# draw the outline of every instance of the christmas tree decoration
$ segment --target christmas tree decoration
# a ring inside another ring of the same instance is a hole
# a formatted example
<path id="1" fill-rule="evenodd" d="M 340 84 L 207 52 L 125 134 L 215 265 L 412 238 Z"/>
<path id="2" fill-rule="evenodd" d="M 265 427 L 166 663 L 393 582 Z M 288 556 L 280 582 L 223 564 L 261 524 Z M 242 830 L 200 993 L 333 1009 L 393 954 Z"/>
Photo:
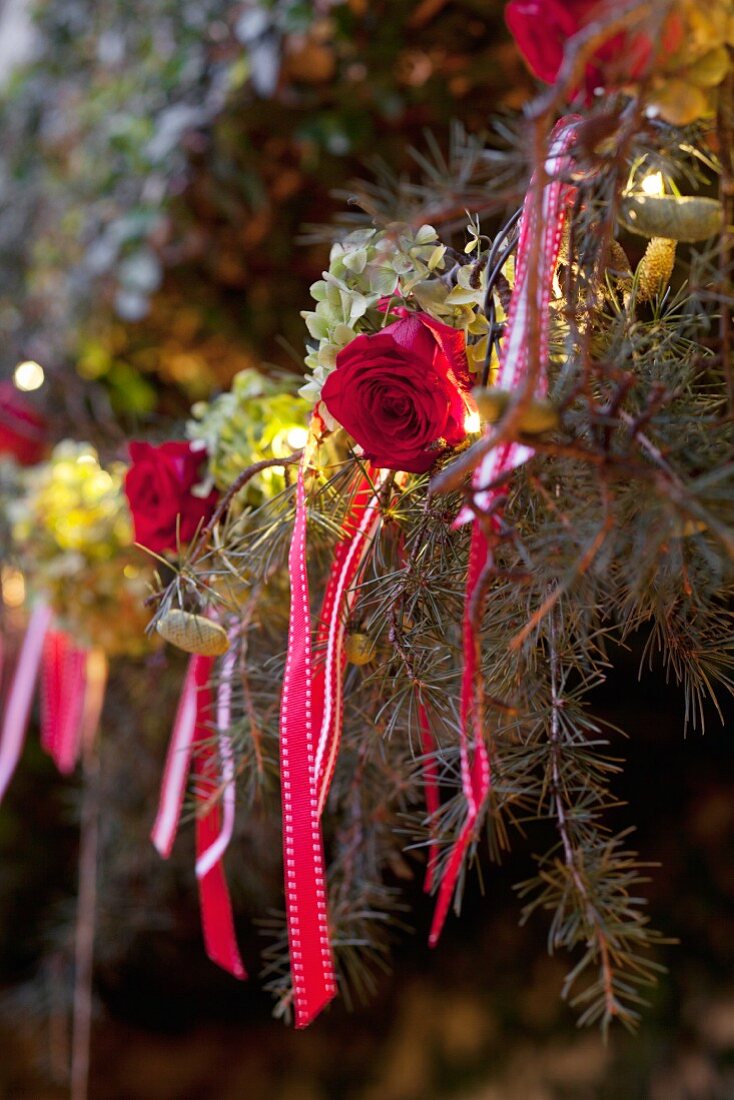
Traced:
<path id="1" fill-rule="evenodd" d="M 419 202 L 410 221 L 371 205 L 373 221 L 333 244 L 328 267 L 311 289 L 316 307 L 303 313 L 308 335 L 303 406 L 287 408 L 288 382 L 278 379 L 276 393 L 247 375 L 195 415 L 186 432 L 208 455 L 200 491 L 216 484 L 222 498 L 154 596 L 156 627 L 166 633 L 190 605 L 230 643 L 224 656 L 193 657 L 168 753 L 153 841 L 165 857 L 177 831 L 196 746 L 197 716 L 205 675 L 220 704 L 209 782 L 221 814 L 208 849 L 197 833 L 197 875 L 220 871 L 219 905 L 202 895 L 202 910 L 218 913 L 218 936 L 205 929 L 209 957 L 242 978 L 222 862 L 231 840 L 235 775 L 249 811 L 265 778 L 279 781 L 286 915 L 264 958 L 277 1012 L 308 1026 L 350 981 L 367 987 L 369 962 L 381 964 L 389 948 L 384 930 L 400 900 L 389 876 L 397 860 L 421 862 L 436 905 L 427 941 L 435 947 L 488 835 L 491 858 L 532 821 L 551 822 L 557 839 L 519 890 L 526 918 L 540 909 L 552 912 L 550 946 L 577 953 L 565 990 L 585 1023 L 635 1025 L 639 1002 L 655 979 L 657 933 L 648 927 L 638 892 L 645 866 L 606 820 L 614 799 L 605 735 L 590 709 L 616 643 L 645 630 L 686 688 L 691 722 L 701 720 L 705 694 L 730 690 L 732 559 L 730 365 L 724 326 L 719 350 L 713 350 L 709 326 L 727 296 L 729 273 L 702 304 L 697 277 L 711 255 L 694 247 L 726 247 L 726 216 L 720 199 L 677 193 L 679 177 L 714 186 L 715 155 L 692 153 L 691 136 L 647 112 L 658 90 L 682 70 L 682 32 L 697 19 L 686 3 L 615 10 L 510 4 L 507 18 L 514 31 L 531 6 L 560 33 L 557 84 L 531 107 L 516 149 L 486 152 L 501 169 L 486 185 L 486 207 L 507 203 L 506 180 L 524 154 L 529 172 L 517 190 L 522 205 L 489 235 L 471 210 L 464 245 L 434 225 Z M 610 88 L 610 102 L 556 118 L 582 61 Z M 718 43 L 684 54 L 694 78 L 719 91 Z M 619 235 L 629 230 L 650 240 L 634 275 Z M 678 241 L 686 242 L 690 282 L 673 278 Z M 596 127 L 616 136 L 613 143 L 592 138 Z M 673 53 L 657 56 L 663 31 Z"/>

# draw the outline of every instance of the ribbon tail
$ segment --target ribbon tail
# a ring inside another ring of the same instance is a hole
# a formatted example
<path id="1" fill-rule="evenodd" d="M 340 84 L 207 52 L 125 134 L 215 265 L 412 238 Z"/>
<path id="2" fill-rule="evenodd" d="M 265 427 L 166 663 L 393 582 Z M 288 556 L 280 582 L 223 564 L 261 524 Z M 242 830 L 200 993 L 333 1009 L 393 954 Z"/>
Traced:
<path id="1" fill-rule="evenodd" d="M 315 669 L 313 677 L 312 710 L 315 735 L 315 771 L 318 794 L 318 812 L 322 814 L 335 769 L 343 726 L 343 684 L 345 663 L 344 642 L 348 617 L 356 597 L 356 591 L 372 537 L 381 519 L 378 491 L 386 476 L 385 471 L 378 471 L 374 486 L 368 477 L 363 478 L 354 496 L 351 508 L 342 525 L 343 539 L 337 548 L 325 592 L 317 632 L 317 644 L 325 649 L 323 663 Z"/>
<path id="2" fill-rule="evenodd" d="M 4 795 L 15 771 L 24 743 L 33 695 L 42 659 L 43 642 L 51 620 L 51 610 L 47 605 L 37 604 L 31 615 L 21 648 L 9 692 L 0 734 L 0 801 Z"/>
<path id="3" fill-rule="evenodd" d="M 217 794 L 217 785 L 211 774 L 216 771 L 216 751 L 211 742 L 208 721 L 211 710 L 211 692 L 209 681 L 214 661 L 212 657 L 202 657 L 197 662 L 195 669 L 196 706 L 194 764 L 197 772 L 196 796 L 198 807 L 196 822 L 196 846 L 201 918 L 206 953 L 213 962 L 240 980 L 247 978 L 237 943 L 230 896 L 221 856 L 202 873 L 198 872 L 198 864 L 205 853 L 210 851 L 220 835 L 222 817 Z"/>
<path id="4" fill-rule="evenodd" d="M 52 756 L 60 773 L 66 775 L 74 770 L 81 750 L 84 704 L 86 688 L 87 651 L 75 647 L 72 642 L 67 649 L 61 670 L 62 706 L 57 716 L 58 726 L 53 742 Z"/>
<path id="5" fill-rule="evenodd" d="M 161 787 L 157 814 L 151 833 L 151 840 L 163 859 L 169 857 L 177 832 L 189 769 L 196 725 L 197 707 L 197 671 L 201 662 L 207 661 L 205 657 L 194 655 L 189 661 L 168 750 Z"/>
<path id="6" fill-rule="evenodd" d="M 217 693 L 217 722 L 222 790 L 220 827 L 209 846 L 198 855 L 196 866 L 197 877 L 202 878 L 221 860 L 232 838 L 235 819 L 235 768 L 232 741 L 230 736 L 232 681 L 236 653 L 230 648 L 222 663 L 221 678 Z"/>
<path id="7" fill-rule="evenodd" d="M 442 930 L 468 846 L 474 836 L 480 813 L 490 789 L 490 764 L 481 726 L 477 688 L 478 664 L 478 642 L 472 620 L 472 600 L 487 560 L 488 544 L 482 529 L 476 523 L 472 529 L 463 620 L 463 645 L 464 653 L 460 713 L 460 752 L 462 785 L 467 807 L 465 822 L 453 848 L 441 881 L 435 913 L 429 937 L 429 946 L 436 946 Z M 473 757 L 469 741 L 468 729 L 472 731 Z"/>
<path id="8" fill-rule="evenodd" d="M 305 473 L 312 451 L 307 444 L 299 466 L 296 496 L 296 514 L 289 555 L 289 572 L 291 596 L 288 644 L 280 712 L 280 755 L 285 887 L 289 945 L 294 991 L 296 1027 L 305 1028 L 335 996 L 337 989 L 330 941 L 323 847 L 319 819 L 313 737 L 313 675 L 310 634 L 310 606 L 306 559 L 306 524 Z"/>

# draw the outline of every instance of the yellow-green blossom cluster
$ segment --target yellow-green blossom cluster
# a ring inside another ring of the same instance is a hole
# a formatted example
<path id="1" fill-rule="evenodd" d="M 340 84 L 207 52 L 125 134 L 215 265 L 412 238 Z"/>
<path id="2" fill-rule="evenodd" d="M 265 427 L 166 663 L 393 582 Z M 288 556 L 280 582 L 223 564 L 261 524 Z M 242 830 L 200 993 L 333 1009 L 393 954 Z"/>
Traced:
<path id="1" fill-rule="evenodd" d="M 48 461 L 21 472 L 19 492 L 10 509 L 11 537 L 30 592 L 50 602 L 61 625 L 73 635 L 79 644 L 102 647 L 108 654 L 138 655 L 150 647 L 143 632 L 146 616 L 143 604 L 149 578 L 145 564 L 133 545 L 132 524 L 123 487 L 124 467 L 120 464 L 104 469 L 94 448 L 88 444 L 65 441 L 57 445 Z"/>
<path id="2" fill-rule="evenodd" d="M 205 443 L 208 452 L 210 481 L 203 487 L 207 493 L 213 483 L 219 490 L 226 490 L 244 469 L 264 459 L 289 457 L 304 444 L 311 407 L 307 401 L 293 394 L 294 380 L 288 377 L 268 378 L 251 368 L 237 374 L 233 380 L 231 390 L 208 402 L 197 403 L 192 409 L 193 419 L 186 424 L 188 438 Z M 249 482 L 243 494 L 244 503 L 256 507 L 282 490 L 285 484 L 283 470 L 277 466 L 263 471 Z"/>

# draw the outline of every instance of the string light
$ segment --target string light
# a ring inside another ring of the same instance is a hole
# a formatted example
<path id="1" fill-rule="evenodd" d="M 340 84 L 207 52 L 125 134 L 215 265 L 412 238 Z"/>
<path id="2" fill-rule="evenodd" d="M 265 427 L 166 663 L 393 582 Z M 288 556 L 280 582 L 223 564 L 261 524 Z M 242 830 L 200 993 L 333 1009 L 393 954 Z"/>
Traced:
<path id="1" fill-rule="evenodd" d="M 23 575 L 19 570 L 11 568 L 5 568 L 2 572 L 2 600 L 5 605 L 10 608 L 18 608 L 24 603 L 25 597 L 25 581 Z"/>
<path id="2" fill-rule="evenodd" d="M 480 416 L 478 411 L 468 411 L 465 416 L 464 423 L 464 428 L 467 434 L 475 434 L 479 432 L 481 427 L 481 423 Z"/>
<path id="3" fill-rule="evenodd" d="M 31 360 L 20 362 L 16 367 L 13 376 L 15 387 L 24 392 L 30 392 L 39 389 L 43 384 L 45 380 L 45 374 L 41 365 L 35 361 Z"/>
<path id="4" fill-rule="evenodd" d="M 294 427 L 287 432 L 286 441 L 289 447 L 294 451 L 298 451 L 306 445 L 308 438 L 308 429 L 301 427 Z"/>
<path id="5" fill-rule="evenodd" d="M 641 189 L 644 194 L 650 196 L 661 196 L 665 194 L 664 180 L 661 172 L 647 174 L 641 181 Z"/>

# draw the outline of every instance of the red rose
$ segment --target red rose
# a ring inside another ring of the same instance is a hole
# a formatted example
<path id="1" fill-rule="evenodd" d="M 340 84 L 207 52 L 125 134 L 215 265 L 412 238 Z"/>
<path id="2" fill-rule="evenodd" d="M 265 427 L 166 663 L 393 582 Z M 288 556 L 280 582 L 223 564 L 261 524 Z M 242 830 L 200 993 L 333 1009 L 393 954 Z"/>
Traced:
<path id="1" fill-rule="evenodd" d="M 176 550 L 178 542 L 185 543 L 193 538 L 199 528 L 212 514 L 218 495 L 215 490 L 205 497 L 194 496 L 191 491 L 200 479 L 200 468 L 205 457 L 205 452 L 193 449 L 189 442 L 169 442 L 156 446 L 143 442 L 132 442 L 129 447 L 132 464 L 125 477 L 125 489 L 133 519 L 136 542 L 158 553 L 168 550 Z"/>
<path id="2" fill-rule="evenodd" d="M 558 75 L 567 41 L 594 19 L 615 12 L 615 5 L 607 0 L 606 5 L 598 0 L 510 0 L 505 11 L 506 22 L 531 71 L 542 80 L 552 84 Z M 587 66 L 585 82 L 590 93 L 600 86 L 608 87 L 641 77 L 649 66 L 653 52 L 652 41 L 642 33 L 612 35 L 594 54 L 593 62 Z M 662 42 L 662 53 L 669 53 L 678 48 L 682 34 L 680 20 L 672 16 L 666 25 Z"/>
<path id="3" fill-rule="evenodd" d="M 466 435 L 464 419 L 475 408 L 469 392 L 472 383 L 467 366 L 463 334 L 423 313 L 411 313 L 372 335 L 360 335 L 338 353 L 335 370 L 328 376 L 321 396 L 329 412 L 353 437 L 362 448 L 366 457 L 380 467 L 416 473 L 425 472 L 432 466 L 441 451 L 462 442 Z"/>
<path id="4" fill-rule="evenodd" d="M 0 455 L 9 455 L 22 465 L 32 465 L 40 461 L 45 450 L 46 424 L 45 418 L 22 396 L 12 382 L 2 382 L 0 386 Z"/>

